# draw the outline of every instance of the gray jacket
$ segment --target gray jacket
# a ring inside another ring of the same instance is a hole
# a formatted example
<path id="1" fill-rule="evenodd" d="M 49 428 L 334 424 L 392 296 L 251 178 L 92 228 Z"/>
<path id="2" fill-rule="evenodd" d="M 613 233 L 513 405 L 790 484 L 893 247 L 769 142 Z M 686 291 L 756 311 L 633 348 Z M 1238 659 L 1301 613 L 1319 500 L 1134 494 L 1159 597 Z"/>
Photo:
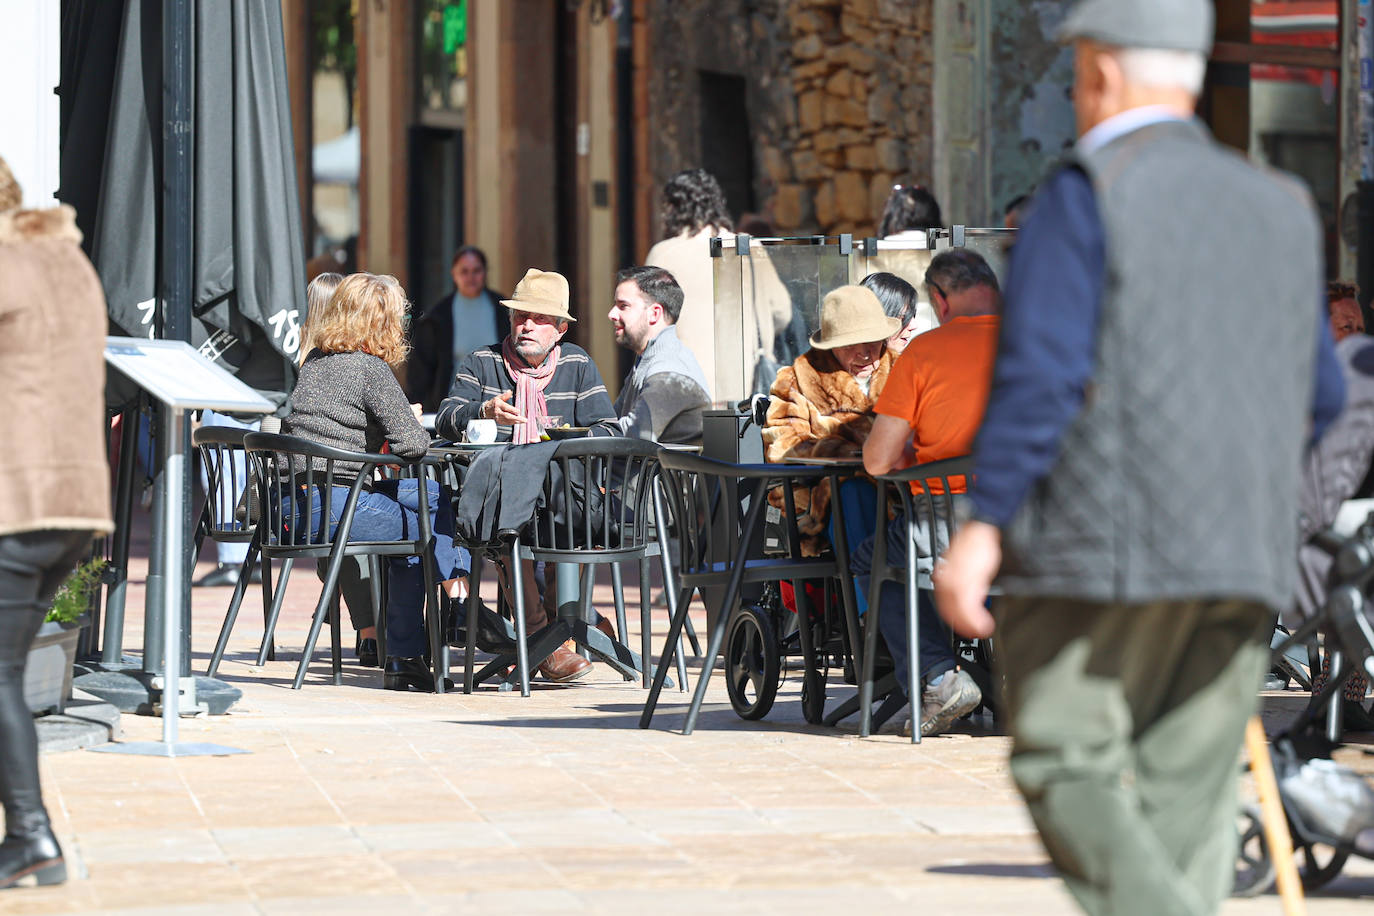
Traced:
<path id="1" fill-rule="evenodd" d="M 1297 486 L 1310 420 L 1317 341 L 1316 297 L 1322 281 L 1320 228 L 1310 198 L 1295 181 L 1261 170 L 1216 144 L 1196 122 L 1165 122 L 1139 128 L 1076 160 L 1094 185 L 1105 236 L 1106 280 L 1097 333 L 1097 364 L 1085 405 L 1067 430 L 1055 466 L 1034 488 L 1004 532 L 1003 588 L 1010 594 L 1056 596 L 1115 604 L 1218 596 L 1257 600 L 1279 609 L 1292 600 L 1297 542 Z"/>
<path id="2" fill-rule="evenodd" d="M 634 364 L 614 405 L 621 433 L 625 436 L 670 444 L 697 444 L 702 435 L 702 412 L 711 404 L 705 377 L 694 355 L 679 339 L 676 326 L 669 326 L 652 339 Z"/>

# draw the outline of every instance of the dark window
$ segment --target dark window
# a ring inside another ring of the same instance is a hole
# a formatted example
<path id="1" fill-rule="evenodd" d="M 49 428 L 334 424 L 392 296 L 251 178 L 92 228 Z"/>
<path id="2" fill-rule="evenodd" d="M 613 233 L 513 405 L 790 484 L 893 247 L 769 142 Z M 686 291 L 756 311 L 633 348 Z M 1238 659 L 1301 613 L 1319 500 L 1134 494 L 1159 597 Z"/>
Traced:
<path id="1" fill-rule="evenodd" d="M 700 111 L 701 167 L 715 176 L 720 183 L 732 215 L 737 219 L 741 213 L 755 210 L 753 179 L 753 149 L 746 100 L 746 80 L 741 76 L 705 71 L 699 71 Z"/>

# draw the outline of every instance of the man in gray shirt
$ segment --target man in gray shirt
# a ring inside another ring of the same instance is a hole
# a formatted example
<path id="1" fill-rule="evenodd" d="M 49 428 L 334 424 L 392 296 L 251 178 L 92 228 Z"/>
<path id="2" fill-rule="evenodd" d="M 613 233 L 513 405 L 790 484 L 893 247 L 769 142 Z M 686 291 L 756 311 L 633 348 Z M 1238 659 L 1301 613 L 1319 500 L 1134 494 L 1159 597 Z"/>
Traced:
<path id="1" fill-rule="evenodd" d="M 616 341 L 638 356 L 614 405 L 622 435 L 669 444 L 698 444 L 701 438 L 703 410 L 710 405 L 709 388 L 697 359 L 678 337 L 675 325 L 683 307 L 684 293 L 674 277 L 661 267 L 640 266 L 622 269 L 618 274 L 614 302 L 608 315 L 613 327 Z"/>

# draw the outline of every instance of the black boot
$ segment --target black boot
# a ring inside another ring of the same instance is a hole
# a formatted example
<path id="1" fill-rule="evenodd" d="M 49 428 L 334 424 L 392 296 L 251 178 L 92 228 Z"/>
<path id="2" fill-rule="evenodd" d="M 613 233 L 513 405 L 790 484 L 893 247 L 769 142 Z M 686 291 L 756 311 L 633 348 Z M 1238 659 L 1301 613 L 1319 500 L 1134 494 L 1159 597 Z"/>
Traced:
<path id="1" fill-rule="evenodd" d="M 515 652 L 515 641 L 509 633 L 500 630 L 496 621 L 504 622 L 497 614 L 482 604 L 480 608 L 476 647 L 485 653 L 498 654 Z M 467 632 L 465 623 L 466 601 L 453 603 L 453 613 L 447 627 L 446 640 L 449 646 L 456 648 L 465 648 L 467 644 Z"/>
<path id="2" fill-rule="evenodd" d="M 384 688 L 388 690 L 405 691 L 412 688 L 425 692 L 434 692 L 434 680 L 429 666 L 424 657 L 411 657 L 387 656 L 384 672 Z M 453 682 L 445 677 L 445 690 L 453 690 Z"/>
<path id="3" fill-rule="evenodd" d="M 62 852 L 50 828 L 45 826 L 21 835 L 6 835 L 0 846 L 0 889 L 14 887 L 20 880 L 32 875 L 40 886 L 53 885 L 65 882 L 67 875 Z"/>
<path id="4" fill-rule="evenodd" d="M 378 646 L 376 638 L 363 638 L 359 635 L 355 639 L 355 653 L 359 663 L 363 667 L 375 668 L 380 666 L 378 654 Z"/>

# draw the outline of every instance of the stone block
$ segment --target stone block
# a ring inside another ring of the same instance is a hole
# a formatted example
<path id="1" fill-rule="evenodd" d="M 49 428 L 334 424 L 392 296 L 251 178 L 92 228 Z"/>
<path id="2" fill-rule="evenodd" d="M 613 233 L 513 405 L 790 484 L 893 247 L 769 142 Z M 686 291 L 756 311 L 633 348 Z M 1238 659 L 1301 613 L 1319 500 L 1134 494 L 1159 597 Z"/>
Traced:
<path id="1" fill-rule="evenodd" d="M 871 145 L 857 145 L 845 147 L 844 151 L 846 168 L 866 172 L 872 172 L 877 166 L 875 151 Z"/>
<path id="2" fill-rule="evenodd" d="M 838 218 L 857 222 L 870 218 L 869 209 L 869 190 L 868 183 L 860 173 L 852 171 L 843 171 L 836 175 L 833 183 L 835 212 Z"/>
<path id="3" fill-rule="evenodd" d="M 849 97 L 852 91 L 855 81 L 851 72 L 842 68 L 833 73 L 825 83 L 825 92 L 840 97 Z"/>
<path id="4" fill-rule="evenodd" d="M 826 175 L 826 171 L 815 152 L 809 148 L 795 151 L 792 158 L 792 169 L 794 174 L 799 181 L 813 181 L 821 179 Z"/>
<path id="5" fill-rule="evenodd" d="M 827 227 L 836 219 L 835 196 L 835 189 L 833 183 L 825 182 L 816 193 L 814 199 L 814 212 L 816 221 L 823 230 Z"/>
<path id="6" fill-rule="evenodd" d="M 837 150 L 841 145 L 834 131 L 822 131 L 816 133 L 813 137 L 814 148 L 818 154 L 828 153 Z"/>
<path id="7" fill-rule="evenodd" d="M 830 150 L 819 153 L 818 157 L 827 170 L 834 170 L 842 167 L 844 160 L 843 151 L 839 148 L 835 148 Z"/>
<path id="8" fill-rule="evenodd" d="M 902 27 L 909 27 L 915 24 L 916 4 L 908 0 L 873 0 L 873 4 L 876 8 L 876 16 L 885 22 Z"/>
<path id="9" fill-rule="evenodd" d="M 794 230 L 810 222 L 813 217 L 813 206 L 812 195 L 809 189 L 799 184 L 785 184 L 779 186 L 772 200 L 772 209 L 774 228 L 781 231 Z"/>
<path id="10" fill-rule="evenodd" d="M 794 34 L 799 35 L 821 32 L 826 29 L 827 23 L 817 11 L 802 9 L 795 9 L 791 15 L 791 26 Z"/>
<path id="11" fill-rule="evenodd" d="M 900 172 L 905 168 L 906 160 L 906 146 L 904 142 L 892 137 L 881 137 L 874 143 L 874 151 L 878 168 L 888 172 Z"/>
<path id="12" fill-rule="evenodd" d="M 821 56 L 825 49 L 822 39 L 816 34 L 809 34 L 794 42 L 792 46 L 792 54 L 795 60 L 812 60 Z"/>
<path id="13" fill-rule="evenodd" d="M 841 128 L 834 132 L 836 139 L 839 145 L 844 146 L 848 146 L 860 143 L 866 142 L 868 138 L 866 132 L 853 128 Z"/>
<path id="14" fill-rule="evenodd" d="M 885 207 L 888 198 L 896 181 L 893 174 L 882 172 L 873 175 L 869 183 L 869 211 L 875 219 L 879 219 Z"/>
<path id="15" fill-rule="evenodd" d="M 808 83 L 817 78 L 823 77 L 835 66 L 827 60 L 821 59 L 794 66 L 791 71 L 795 84 Z"/>
<path id="16" fill-rule="evenodd" d="M 886 125 L 895 123 L 899 114 L 898 91 L 896 87 L 889 84 L 879 84 L 867 98 L 864 108 L 867 121 L 877 125 Z"/>
<path id="17" fill-rule="evenodd" d="M 776 184 L 781 184 L 790 180 L 792 175 L 790 162 L 787 156 L 776 147 L 764 148 L 760 156 L 760 162 L 763 173 L 768 180 Z"/>
<path id="18" fill-rule="evenodd" d="M 825 123 L 824 117 L 825 95 L 819 91 L 812 90 L 800 94 L 798 98 L 798 125 L 802 132 L 809 133 L 819 130 Z"/>
<path id="19" fill-rule="evenodd" d="M 824 121 L 827 125 L 861 127 L 866 126 L 870 120 L 869 114 L 865 111 L 865 107 L 849 99 L 840 99 L 829 95 L 825 98 L 824 113 Z"/>
<path id="20" fill-rule="evenodd" d="M 825 52 L 827 59 L 838 66 L 846 67 L 860 73 L 870 73 L 878 63 L 875 53 L 847 43 L 841 45 L 833 46 Z"/>

